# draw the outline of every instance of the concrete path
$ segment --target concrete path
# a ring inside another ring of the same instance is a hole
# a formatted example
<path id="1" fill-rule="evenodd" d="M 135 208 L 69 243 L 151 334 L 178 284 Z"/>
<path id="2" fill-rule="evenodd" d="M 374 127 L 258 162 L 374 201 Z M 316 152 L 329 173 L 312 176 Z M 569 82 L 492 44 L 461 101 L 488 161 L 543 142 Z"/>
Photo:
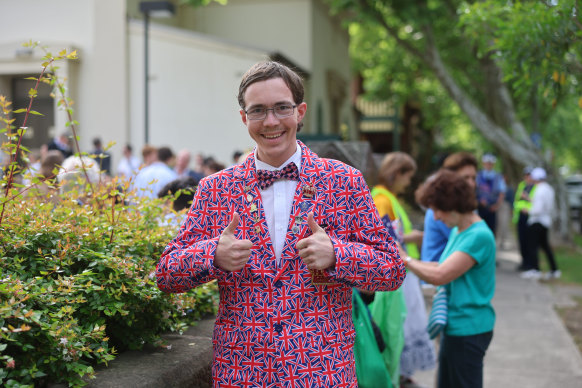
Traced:
<path id="1" fill-rule="evenodd" d="M 532 280 L 521 279 L 516 269 L 520 257 L 514 249 L 498 251 L 498 260 L 496 293 L 493 302 L 497 317 L 493 340 L 485 357 L 484 386 L 493 388 L 514 387 L 541 388 L 551 387 L 570 388 L 582 388 L 582 357 L 575 344 L 553 306 L 572 303 L 564 293 L 553 293 L 551 285 Z M 436 370 L 418 373 L 414 376 L 417 382 L 428 387 L 434 387 Z"/>

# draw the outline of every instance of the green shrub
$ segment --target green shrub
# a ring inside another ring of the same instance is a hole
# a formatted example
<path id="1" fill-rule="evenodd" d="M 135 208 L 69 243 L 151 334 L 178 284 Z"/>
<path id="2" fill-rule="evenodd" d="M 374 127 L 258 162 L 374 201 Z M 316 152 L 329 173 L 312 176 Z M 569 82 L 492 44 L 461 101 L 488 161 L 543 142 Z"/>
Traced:
<path id="1" fill-rule="evenodd" d="M 155 266 L 165 246 L 177 231 L 159 224 L 168 208 L 161 200 L 147 200 L 129 204 L 117 180 L 78 185 L 79 189 L 61 195 L 53 189 L 35 191 L 47 183 L 35 177 L 31 189 L 17 184 L 21 171 L 15 161 L 5 169 L 4 177 L 0 177 L 0 315 L 0 385 L 8 387 L 38 387 L 57 382 L 81 387 L 94 373 L 94 366 L 113 360 L 117 353 L 129 349 L 140 349 L 146 343 L 160 345 L 160 334 L 169 331 L 181 331 L 204 315 L 215 311 L 217 286 L 210 284 L 180 295 L 165 294 L 158 290 L 154 276 Z M 0 95 L 0 120 L 5 122 L 8 141 L 3 148 L 13 161 L 19 153 L 25 154 L 18 141 L 23 131 L 15 131 L 6 99 Z"/>

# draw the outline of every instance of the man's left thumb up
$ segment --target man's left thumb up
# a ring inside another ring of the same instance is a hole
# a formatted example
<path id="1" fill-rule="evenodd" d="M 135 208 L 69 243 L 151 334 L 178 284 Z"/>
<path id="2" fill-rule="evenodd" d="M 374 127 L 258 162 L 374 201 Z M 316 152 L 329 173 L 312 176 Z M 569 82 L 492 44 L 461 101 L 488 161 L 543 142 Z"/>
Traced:
<path id="1" fill-rule="evenodd" d="M 317 232 L 321 230 L 323 230 L 315 220 L 312 212 L 311 211 L 308 215 L 307 221 L 308 225 L 313 233 L 315 234 Z"/>

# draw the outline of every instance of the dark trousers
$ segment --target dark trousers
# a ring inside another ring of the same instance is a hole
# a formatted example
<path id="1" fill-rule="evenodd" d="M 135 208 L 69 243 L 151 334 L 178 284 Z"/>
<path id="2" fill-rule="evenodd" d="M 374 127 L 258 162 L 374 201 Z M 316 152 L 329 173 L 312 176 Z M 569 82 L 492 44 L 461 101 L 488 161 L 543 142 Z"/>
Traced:
<path id="1" fill-rule="evenodd" d="M 452 336 L 444 335 L 440 344 L 438 378 L 438 388 L 482 388 L 483 384 L 483 360 L 494 333 L 491 331 L 485 333 L 467 336 Z"/>
<path id="2" fill-rule="evenodd" d="M 486 223 L 493 233 L 495 236 L 496 228 L 496 212 L 491 211 L 488 207 L 485 207 L 479 204 L 478 209 L 478 214 Z"/>
<path id="3" fill-rule="evenodd" d="M 528 215 L 521 213 L 518 220 L 517 225 L 517 232 L 519 248 L 522 260 L 521 261 L 521 268 L 527 270 L 532 269 L 531 260 L 528 256 L 528 250 L 527 235 L 528 227 L 527 223 Z"/>
<path id="4" fill-rule="evenodd" d="M 550 246 L 548 238 L 548 228 L 539 223 L 534 223 L 528 227 L 527 235 L 528 247 L 528 254 L 531 261 L 531 268 L 539 270 L 539 248 L 541 248 L 545 253 L 552 272 L 558 270 L 553 252 Z"/>

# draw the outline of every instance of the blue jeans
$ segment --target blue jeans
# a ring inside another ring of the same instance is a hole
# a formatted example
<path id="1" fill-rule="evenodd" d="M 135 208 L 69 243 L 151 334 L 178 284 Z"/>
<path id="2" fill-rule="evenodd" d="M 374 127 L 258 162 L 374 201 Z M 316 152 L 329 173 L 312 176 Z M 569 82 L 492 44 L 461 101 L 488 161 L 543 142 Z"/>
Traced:
<path id="1" fill-rule="evenodd" d="M 493 331 L 488 332 L 475 335 L 463 336 L 455 336 L 443 335 L 440 346 L 439 359 L 438 382 L 438 388 L 482 388 L 483 384 L 483 360 L 487 349 L 493 336 Z"/>

